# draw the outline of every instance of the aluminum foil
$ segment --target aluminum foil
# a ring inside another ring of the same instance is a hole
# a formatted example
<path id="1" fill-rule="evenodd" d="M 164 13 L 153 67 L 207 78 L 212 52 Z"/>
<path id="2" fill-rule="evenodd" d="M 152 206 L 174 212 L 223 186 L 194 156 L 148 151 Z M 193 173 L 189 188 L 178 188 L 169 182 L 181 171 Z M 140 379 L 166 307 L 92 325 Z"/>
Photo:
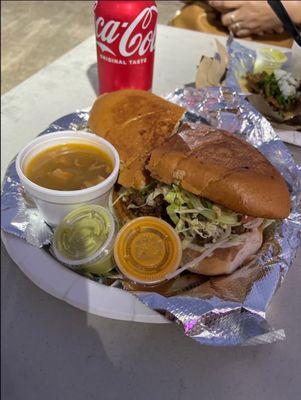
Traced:
<path id="1" fill-rule="evenodd" d="M 175 317 L 183 326 L 186 335 L 191 337 L 200 343 L 210 345 L 244 345 L 264 343 L 270 343 L 276 340 L 283 339 L 285 335 L 283 329 L 275 330 L 270 327 L 266 320 L 266 310 L 274 294 L 282 282 L 292 263 L 301 238 L 301 169 L 294 161 L 286 146 L 279 139 L 268 121 L 251 106 L 242 95 L 233 88 L 226 88 L 216 87 L 199 90 L 189 87 L 185 89 L 180 89 L 167 96 L 168 100 L 175 102 L 187 108 L 194 117 L 193 123 L 197 123 L 197 119 L 205 120 L 211 125 L 239 135 L 259 149 L 281 173 L 288 185 L 291 194 L 292 210 L 289 217 L 271 227 L 265 234 L 264 244 L 259 253 L 253 261 L 228 276 L 212 277 L 205 282 L 194 288 L 186 291 L 179 296 L 166 298 L 155 293 L 143 293 L 138 296 L 145 304 L 154 309 L 166 311 Z"/>
<path id="2" fill-rule="evenodd" d="M 285 337 L 284 331 L 280 329 L 276 330 L 270 327 L 266 319 L 266 311 L 273 295 L 282 282 L 292 263 L 300 241 L 301 221 L 301 169 L 294 161 L 286 147 L 279 139 L 266 119 L 255 110 L 239 92 L 236 80 L 242 65 L 247 66 L 254 54 L 242 49 L 240 45 L 229 44 L 232 56 L 227 81 L 231 88 L 207 88 L 200 91 L 190 87 L 177 90 L 166 97 L 170 100 L 182 105 L 189 110 L 186 114 L 187 121 L 194 124 L 201 122 L 224 129 L 239 135 L 259 149 L 274 165 L 281 173 L 290 188 L 292 204 L 292 212 L 288 218 L 268 229 L 266 233 L 263 247 L 253 261 L 228 276 L 212 277 L 201 282 L 196 286 L 188 288 L 175 296 L 166 297 L 155 292 L 140 292 L 137 296 L 146 306 L 163 313 L 183 326 L 185 334 L 202 344 L 226 346 L 231 345 L 246 345 L 272 342 Z M 8 168 L 3 185 L 1 212 L 1 228 L 26 240 L 33 245 L 41 247 L 51 241 L 52 231 L 43 221 L 34 206 L 24 197 L 13 161 Z M 67 129 L 85 129 L 88 117 L 88 111 L 80 111 L 68 115 L 54 122 L 41 134 Z"/>

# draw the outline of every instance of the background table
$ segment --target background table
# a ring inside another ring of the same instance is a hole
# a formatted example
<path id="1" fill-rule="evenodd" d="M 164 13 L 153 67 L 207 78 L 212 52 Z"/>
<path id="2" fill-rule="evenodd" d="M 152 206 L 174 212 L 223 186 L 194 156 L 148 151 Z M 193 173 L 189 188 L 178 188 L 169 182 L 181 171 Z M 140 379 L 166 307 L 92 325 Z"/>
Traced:
<path id="1" fill-rule="evenodd" d="M 23 275 L 11 260 L 2 245 L 2 323 L 3 331 L 2 346 L 3 398 L 7 400 L 98 399 L 158 399 L 170 400 L 195 398 L 208 400 L 223 399 L 280 399 L 300 399 L 301 347 L 301 320 L 300 316 L 301 298 L 301 249 L 285 282 L 275 296 L 268 314 L 269 320 L 274 327 L 285 329 L 287 337 L 286 341 L 254 347 L 226 348 L 204 347 L 185 337 L 180 327 L 174 324 L 154 325 L 110 320 L 87 314 L 53 298 L 36 287 Z M 56 119 L 75 110 L 90 106 L 95 98 L 96 73 L 94 36 L 80 45 L 6 94 L 2 98 L 2 175 L 10 160 L 24 144 L 34 137 Z M 201 54 L 213 55 L 215 49 L 212 35 L 159 26 L 158 33 L 155 71 L 154 92 L 165 93 L 194 80 L 197 63 Z M 296 159 L 301 160 L 301 149 L 289 146 Z M 254 42 L 249 44 L 253 49 L 257 46 Z"/>

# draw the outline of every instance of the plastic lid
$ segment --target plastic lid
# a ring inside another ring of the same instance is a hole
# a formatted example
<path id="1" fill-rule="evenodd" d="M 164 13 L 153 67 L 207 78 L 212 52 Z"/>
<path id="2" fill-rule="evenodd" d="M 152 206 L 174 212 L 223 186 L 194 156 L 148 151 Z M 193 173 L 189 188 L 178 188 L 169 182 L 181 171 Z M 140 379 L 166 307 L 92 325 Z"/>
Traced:
<path id="1" fill-rule="evenodd" d="M 105 249 L 112 248 L 112 243 L 115 230 L 115 225 L 113 217 L 108 210 L 101 206 L 95 205 L 86 205 L 76 209 L 67 215 L 56 228 L 53 240 L 53 250 L 57 259 L 65 264 L 72 266 L 78 266 L 93 262 Z"/>
<path id="2" fill-rule="evenodd" d="M 286 55 L 282 52 L 278 50 L 271 48 L 263 48 L 258 50 L 257 55 L 257 56 L 254 67 L 254 73 L 265 71 L 268 73 L 272 73 L 275 69 L 279 69 L 287 60 L 287 59 Z"/>
<path id="3" fill-rule="evenodd" d="M 177 269 L 180 263 L 182 255 L 182 249 L 180 240 L 178 235 L 170 225 L 158 218 L 152 217 L 140 217 L 126 224 L 120 231 L 117 236 L 114 247 L 114 255 L 116 263 L 120 271 L 128 278 L 136 282 L 148 284 L 154 284 L 165 280 L 167 275 Z"/>
<path id="4" fill-rule="evenodd" d="M 287 61 L 287 59 L 286 55 L 282 52 L 273 48 L 261 48 L 263 49 L 259 49 L 258 52 L 263 59 L 270 62 L 276 62 L 283 63 Z"/>

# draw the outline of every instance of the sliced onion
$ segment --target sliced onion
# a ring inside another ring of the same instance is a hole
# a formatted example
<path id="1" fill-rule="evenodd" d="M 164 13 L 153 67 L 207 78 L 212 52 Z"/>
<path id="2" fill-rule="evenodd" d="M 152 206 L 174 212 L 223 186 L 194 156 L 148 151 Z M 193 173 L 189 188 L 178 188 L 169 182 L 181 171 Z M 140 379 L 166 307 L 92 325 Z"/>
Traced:
<path id="1" fill-rule="evenodd" d="M 263 219 L 261 218 L 257 218 L 244 224 L 243 225 L 244 228 L 249 229 L 253 229 L 257 228 L 263 223 Z"/>
<path id="2" fill-rule="evenodd" d="M 125 193 L 121 193 L 114 201 L 113 203 L 112 200 L 112 199 L 110 195 L 111 201 L 111 205 L 113 206 L 120 200 L 124 197 L 125 197 L 126 194 Z"/>
<path id="3" fill-rule="evenodd" d="M 205 248 L 202 246 L 200 246 L 196 244 L 192 243 L 188 243 L 186 246 L 186 248 L 188 248 L 198 252 L 201 253 L 203 252 Z"/>
<path id="4" fill-rule="evenodd" d="M 225 244 L 228 239 L 224 239 L 211 245 L 209 249 L 208 247 L 206 251 L 205 249 L 200 256 L 189 262 L 184 265 L 184 266 L 169 274 L 168 273 L 167 279 L 172 279 L 186 270 L 190 268 L 192 268 L 201 261 L 211 255 L 215 249 L 219 248 L 222 244 Z"/>
<path id="5" fill-rule="evenodd" d="M 149 205 L 147 203 L 141 204 L 143 205 L 138 206 L 132 203 L 128 205 L 127 208 L 128 209 L 137 209 L 147 206 L 145 205 Z"/>
<path id="6" fill-rule="evenodd" d="M 103 168 L 103 165 L 94 163 L 94 164 L 89 167 L 88 170 L 89 171 L 93 171 Z"/>
<path id="7" fill-rule="evenodd" d="M 168 273 L 167 279 L 171 279 L 188 269 L 193 267 L 201 261 L 206 258 L 210 256 L 216 249 L 220 248 L 231 247 L 235 246 L 240 245 L 244 235 L 240 235 L 240 240 L 236 242 L 232 242 L 229 238 L 230 233 L 232 228 L 228 227 L 223 236 L 216 243 L 204 246 L 204 249 L 200 256 L 189 262 L 184 265 L 184 266 L 169 274 Z"/>
<path id="8" fill-rule="evenodd" d="M 84 164 L 81 164 L 78 159 L 79 158 L 75 158 L 74 163 L 75 166 L 80 168 L 84 167 Z"/>

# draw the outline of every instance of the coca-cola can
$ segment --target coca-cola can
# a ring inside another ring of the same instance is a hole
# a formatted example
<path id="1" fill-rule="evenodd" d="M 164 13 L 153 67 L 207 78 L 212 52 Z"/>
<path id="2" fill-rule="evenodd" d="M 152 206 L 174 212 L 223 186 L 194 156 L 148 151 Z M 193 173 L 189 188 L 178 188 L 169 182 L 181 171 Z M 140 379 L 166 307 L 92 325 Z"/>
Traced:
<path id="1" fill-rule="evenodd" d="M 152 86 L 156 31 L 158 11 L 155 1 L 113 1 L 101 0 L 94 3 L 96 41 L 99 87 L 99 94 L 105 93 L 127 88 L 147 90 L 151 90 Z"/>

